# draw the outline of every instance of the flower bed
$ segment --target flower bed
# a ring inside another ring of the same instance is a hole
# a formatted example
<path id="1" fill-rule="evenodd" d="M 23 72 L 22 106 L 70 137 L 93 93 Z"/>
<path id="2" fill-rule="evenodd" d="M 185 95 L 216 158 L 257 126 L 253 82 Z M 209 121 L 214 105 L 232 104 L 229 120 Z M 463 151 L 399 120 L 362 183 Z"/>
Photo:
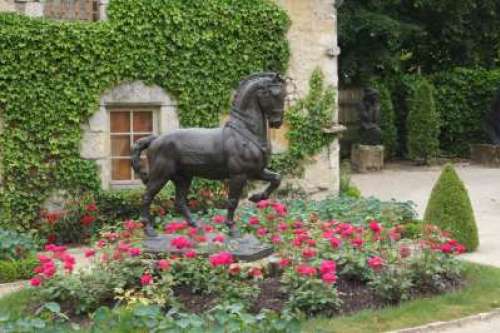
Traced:
<path id="1" fill-rule="evenodd" d="M 405 225 L 388 225 L 369 219 L 361 223 L 350 223 L 333 220 L 322 221 L 317 214 L 309 214 L 307 219 L 288 213 L 285 205 L 277 202 L 263 201 L 258 203 L 255 215 L 242 214 L 239 222 L 245 232 L 253 233 L 262 241 L 273 245 L 276 253 L 268 260 L 252 263 L 239 262 L 222 246 L 225 235 L 224 217 L 216 215 L 198 230 L 191 228 L 183 221 L 166 221 L 163 227 L 164 233 L 175 234 L 172 245 L 184 250 L 184 255 L 161 257 L 143 252 L 142 245 L 142 225 L 134 221 L 125 221 L 121 228 L 103 233 L 94 248 L 89 248 L 84 255 L 92 259 L 92 267 L 74 274 L 74 259 L 63 246 L 49 245 L 45 248 L 51 255 L 38 257 L 39 263 L 35 270 L 37 275 L 31 280 L 40 303 L 57 301 L 62 307 L 62 311 L 70 315 L 86 315 L 105 305 L 121 304 L 127 306 L 145 304 L 199 314 L 209 312 L 212 308 L 240 304 L 244 310 L 254 314 L 269 310 L 296 315 L 333 315 L 358 311 L 362 309 L 382 306 L 425 295 L 441 293 L 461 286 L 461 267 L 455 255 L 464 252 L 464 247 L 434 227 L 426 228 L 424 237 L 415 241 L 403 238 Z M 207 257 L 200 254 L 209 234 L 221 243 L 219 251 Z"/>
<path id="2" fill-rule="evenodd" d="M 37 264 L 36 258 L 33 256 L 36 249 L 36 243 L 28 236 L 22 235 L 16 232 L 8 230 L 0 229 L 0 283 L 6 283 L 29 278 L 32 276 L 32 270 Z"/>

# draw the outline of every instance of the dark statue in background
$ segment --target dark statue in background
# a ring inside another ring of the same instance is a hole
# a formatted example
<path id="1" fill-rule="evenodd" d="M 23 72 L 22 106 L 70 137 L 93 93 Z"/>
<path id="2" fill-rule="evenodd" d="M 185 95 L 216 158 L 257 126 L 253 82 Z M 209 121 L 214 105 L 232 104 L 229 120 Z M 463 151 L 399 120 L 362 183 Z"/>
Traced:
<path id="1" fill-rule="evenodd" d="M 248 77 L 241 82 L 236 93 L 228 122 L 222 128 L 206 129 L 202 128 L 180 129 L 162 136 L 151 136 L 138 140 L 133 147 L 132 162 L 133 168 L 146 186 L 143 202 L 142 217 L 145 223 L 145 232 L 148 237 L 155 237 L 156 233 L 150 211 L 150 205 L 157 194 L 169 180 L 174 183 L 176 207 L 190 225 L 194 227 L 198 226 L 194 220 L 187 205 L 187 196 L 193 176 L 216 180 L 228 180 L 229 189 L 228 208 L 226 223 L 232 236 L 238 235 L 238 231 L 235 225 L 234 216 L 242 191 L 248 180 L 262 180 L 271 183 L 264 191 L 253 195 L 249 200 L 256 202 L 268 198 L 272 192 L 280 186 L 281 176 L 267 169 L 271 152 L 267 136 L 268 127 L 279 128 L 283 123 L 286 92 L 286 83 L 277 73 L 260 73 Z M 140 153 L 145 149 L 149 165 L 149 174 L 140 169 Z"/>
<path id="2" fill-rule="evenodd" d="M 365 88 L 363 100 L 358 106 L 358 110 L 360 121 L 360 127 L 359 131 L 360 139 L 360 144 L 365 145 L 382 145 L 382 131 L 379 126 L 380 114 L 379 93 L 377 90 L 370 88 Z"/>
<path id="3" fill-rule="evenodd" d="M 490 111 L 486 116 L 484 120 L 484 128 L 490 140 L 490 143 L 494 145 L 500 145 L 500 88 L 497 92 Z"/>

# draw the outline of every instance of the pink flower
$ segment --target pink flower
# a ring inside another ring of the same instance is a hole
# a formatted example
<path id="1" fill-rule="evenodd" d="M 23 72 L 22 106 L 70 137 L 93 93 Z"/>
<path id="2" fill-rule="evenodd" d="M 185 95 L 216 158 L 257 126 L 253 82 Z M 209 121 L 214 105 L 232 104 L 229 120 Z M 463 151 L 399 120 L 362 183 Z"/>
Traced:
<path id="1" fill-rule="evenodd" d="M 307 258 L 311 258 L 315 256 L 316 256 L 316 250 L 312 248 L 305 248 L 302 252 L 303 257 Z"/>
<path id="2" fill-rule="evenodd" d="M 88 258 L 94 256 L 96 252 L 94 249 L 89 249 L 85 250 L 84 254 L 86 258 Z"/>
<path id="3" fill-rule="evenodd" d="M 368 259 L 368 266 L 374 270 L 378 270 L 383 267 L 384 263 L 384 261 L 381 257 L 375 256 L 373 257 Z"/>
<path id="4" fill-rule="evenodd" d="M 141 223 L 136 223 L 135 221 L 131 220 L 127 220 L 122 224 L 124 224 L 124 228 L 130 231 L 132 231 L 139 228 L 141 225 Z"/>
<path id="5" fill-rule="evenodd" d="M 281 268 L 284 268 L 290 265 L 290 260 L 286 258 L 281 258 L 278 263 Z"/>
<path id="6" fill-rule="evenodd" d="M 216 236 L 213 239 L 214 242 L 220 243 L 224 243 L 225 239 L 224 235 L 220 234 Z"/>
<path id="7" fill-rule="evenodd" d="M 374 220 L 369 223 L 369 228 L 376 234 L 380 234 L 382 231 L 382 226 L 375 220 Z"/>
<path id="8" fill-rule="evenodd" d="M 56 272 L 56 268 L 53 262 L 51 261 L 49 262 L 47 262 L 42 265 L 42 272 L 47 278 L 51 278 Z"/>
<path id="9" fill-rule="evenodd" d="M 446 243 L 447 244 L 442 244 L 440 247 L 441 252 L 447 254 L 452 253 L 453 249 L 453 248 L 450 244 Z"/>
<path id="10" fill-rule="evenodd" d="M 312 277 L 316 275 L 317 274 L 317 270 L 314 267 L 303 264 L 297 267 L 296 270 L 298 274 L 304 277 Z"/>
<path id="11" fill-rule="evenodd" d="M 185 229 L 186 227 L 187 229 L 187 223 L 185 222 L 174 222 L 167 224 L 164 228 L 164 232 L 167 234 L 172 234 Z"/>
<path id="12" fill-rule="evenodd" d="M 40 263 L 45 263 L 51 261 L 52 261 L 52 259 L 44 255 L 38 254 L 37 253 L 37 258 Z"/>
<path id="13" fill-rule="evenodd" d="M 197 254 L 195 250 L 190 250 L 186 252 L 185 255 L 188 258 L 194 258 L 198 255 Z"/>
<path id="14" fill-rule="evenodd" d="M 233 256 L 231 253 L 227 252 L 219 252 L 209 257 L 209 260 L 212 266 L 215 267 L 225 265 L 229 265 L 233 263 Z"/>
<path id="15" fill-rule="evenodd" d="M 163 271 L 165 271 L 169 269 L 170 267 L 170 263 L 169 261 L 165 259 L 162 259 L 157 262 L 157 264 L 158 268 Z"/>
<path id="16" fill-rule="evenodd" d="M 206 233 L 210 233 L 214 231 L 216 229 L 212 226 L 210 225 L 206 225 L 204 226 L 203 227 L 203 228 Z"/>
<path id="17" fill-rule="evenodd" d="M 334 248 L 339 248 L 341 245 L 341 240 L 335 237 L 333 237 L 329 239 L 331 246 Z"/>
<path id="18" fill-rule="evenodd" d="M 143 274 L 140 278 L 140 282 L 142 286 L 151 285 L 149 284 L 153 283 L 153 276 L 150 274 Z"/>
<path id="19" fill-rule="evenodd" d="M 96 245 L 99 248 L 103 248 L 106 244 L 106 240 L 102 239 L 98 241 Z"/>
<path id="20" fill-rule="evenodd" d="M 351 241 L 352 246 L 356 248 L 360 248 L 363 245 L 364 241 L 360 238 L 356 238 Z"/>
<path id="21" fill-rule="evenodd" d="M 254 216 L 251 216 L 248 220 L 248 224 L 251 225 L 256 225 L 260 224 L 260 222 L 258 218 Z"/>
<path id="22" fill-rule="evenodd" d="M 277 235 L 273 235 L 271 238 L 272 243 L 276 245 L 276 244 L 280 244 L 282 241 L 282 240 L 281 236 Z"/>
<path id="23" fill-rule="evenodd" d="M 117 247 L 117 250 L 121 252 L 129 252 L 131 248 L 131 246 L 129 244 L 122 241 L 120 241 Z"/>
<path id="24" fill-rule="evenodd" d="M 389 238 L 393 241 L 397 241 L 401 239 L 401 235 L 396 227 L 393 227 L 389 232 Z"/>
<path id="25" fill-rule="evenodd" d="M 293 226 L 293 228 L 298 229 L 303 227 L 304 225 L 305 224 L 301 221 L 299 220 L 295 220 L 297 221 L 294 221 Z"/>
<path id="26" fill-rule="evenodd" d="M 130 256 L 134 257 L 137 256 L 141 255 L 142 251 L 140 248 L 136 248 L 132 247 L 128 250 Z"/>
<path id="27" fill-rule="evenodd" d="M 97 210 L 97 207 L 95 203 L 91 203 L 91 204 L 86 205 L 85 210 L 88 212 L 93 212 Z"/>
<path id="28" fill-rule="evenodd" d="M 278 231 L 283 232 L 287 231 L 288 227 L 289 226 L 285 223 L 281 222 L 282 223 L 279 223 L 277 227 Z"/>
<path id="29" fill-rule="evenodd" d="M 191 245 L 190 241 L 186 238 L 182 236 L 180 236 L 171 240 L 171 245 L 175 247 L 180 250 L 181 249 L 191 247 Z"/>
<path id="30" fill-rule="evenodd" d="M 464 245 L 458 244 L 457 244 L 455 248 L 456 253 L 458 254 L 462 254 L 466 252 L 466 247 Z"/>
<path id="31" fill-rule="evenodd" d="M 404 244 L 399 247 L 399 253 L 402 258 L 406 258 L 410 256 L 411 254 L 411 249 L 408 245 Z"/>
<path id="32" fill-rule="evenodd" d="M 42 279 L 39 277 L 35 277 L 30 280 L 30 285 L 34 287 L 37 287 L 41 285 L 42 283 Z"/>
<path id="33" fill-rule="evenodd" d="M 236 264 L 234 263 L 229 266 L 229 273 L 232 275 L 237 275 L 241 272 L 241 268 L 239 264 Z"/>
<path id="34" fill-rule="evenodd" d="M 270 201 L 268 200 L 262 200 L 260 201 L 256 204 L 256 205 L 258 209 L 263 209 L 267 208 L 270 204 Z"/>
<path id="35" fill-rule="evenodd" d="M 334 261 L 330 260 L 323 260 L 320 266 L 320 270 L 321 274 L 334 273 L 336 270 L 336 264 Z"/>
<path id="36" fill-rule="evenodd" d="M 249 276 L 254 277 L 252 278 L 258 279 L 263 278 L 263 273 L 261 269 L 257 267 L 252 267 L 248 272 Z"/>
<path id="37" fill-rule="evenodd" d="M 221 224 L 225 222 L 225 217 L 221 215 L 215 215 L 212 220 L 214 224 Z"/>
<path id="38" fill-rule="evenodd" d="M 287 214 L 287 210 L 286 206 L 280 203 L 274 203 L 272 206 L 275 212 L 280 216 L 286 216 Z"/>
<path id="39" fill-rule="evenodd" d="M 330 273 L 323 274 L 321 278 L 322 278 L 323 282 L 329 285 L 334 284 L 336 282 L 337 278 L 335 274 L 335 273 L 332 272 Z"/>
<path id="40" fill-rule="evenodd" d="M 268 232 L 267 228 L 261 227 L 262 228 L 258 228 L 256 234 L 257 232 L 257 235 L 261 237 L 265 236 Z"/>

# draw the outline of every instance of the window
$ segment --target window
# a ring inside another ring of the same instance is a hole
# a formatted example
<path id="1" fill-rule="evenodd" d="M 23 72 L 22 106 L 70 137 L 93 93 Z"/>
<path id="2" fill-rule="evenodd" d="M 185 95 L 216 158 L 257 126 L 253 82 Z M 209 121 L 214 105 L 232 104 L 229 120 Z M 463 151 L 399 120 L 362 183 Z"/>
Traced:
<path id="1" fill-rule="evenodd" d="M 114 109 L 110 111 L 110 126 L 111 158 L 111 178 L 114 183 L 132 183 L 138 181 L 139 177 L 135 175 L 131 165 L 131 149 L 134 142 L 141 138 L 145 137 L 157 132 L 155 127 L 155 110 L 151 108 L 129 108 L 125 109 L 122 108 L 118 109 Z M 141 157 L 141 163 L 143 167 L 147 167 L 146 159 L 143 153 Z"/>
<path id="2" fill-rule="evenodd" d="M 99 8 L 97 0 L 46 0 L 44 3 L 44 16 L 52 19 L 71 20 L 94 21 L 99 21 Z"/>

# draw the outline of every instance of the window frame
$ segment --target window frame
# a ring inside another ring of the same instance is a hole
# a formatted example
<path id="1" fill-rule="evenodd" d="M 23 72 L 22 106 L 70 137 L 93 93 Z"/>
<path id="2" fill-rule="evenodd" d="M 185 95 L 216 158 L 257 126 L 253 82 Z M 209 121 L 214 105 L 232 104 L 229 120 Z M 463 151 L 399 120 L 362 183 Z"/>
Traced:
<path id="1" fill-rule="evenodd" d="M 159 113 L 162 105 L 154 104 L 126 103 L 122 104 L 112 104 L 106 105 L 107 112 L 109 121 L 108 122 L 109 156 L 108 157 L 110 174 L 109 179 L 109 183 L 111 187 L 122 187 L 137 186 L 142 184 L 142 182 L 139 178 L 135 178 L 133 169 L 131 172 L 132 179 L 126 180 L 117 180 L 113 179 L 113 160 L 120 159 L 131 161 L 131 156 L 127 157 L 121 156 L 112 156 L 112 145 L 111 138 L 115 135 L 128 135 L 130 139 L 131 148 L 134 141 L 134 136 L 139 135 L 152 135 L 150 134 L 159 135 Z M 133 116 L 134 112 L 151 112 L 152 116 L 152 132 L 133 132 Z M 111 132 L 111 112 L 125 112 L 129 113 L 130 121 L 130 127 L 129 132 Z"/>

